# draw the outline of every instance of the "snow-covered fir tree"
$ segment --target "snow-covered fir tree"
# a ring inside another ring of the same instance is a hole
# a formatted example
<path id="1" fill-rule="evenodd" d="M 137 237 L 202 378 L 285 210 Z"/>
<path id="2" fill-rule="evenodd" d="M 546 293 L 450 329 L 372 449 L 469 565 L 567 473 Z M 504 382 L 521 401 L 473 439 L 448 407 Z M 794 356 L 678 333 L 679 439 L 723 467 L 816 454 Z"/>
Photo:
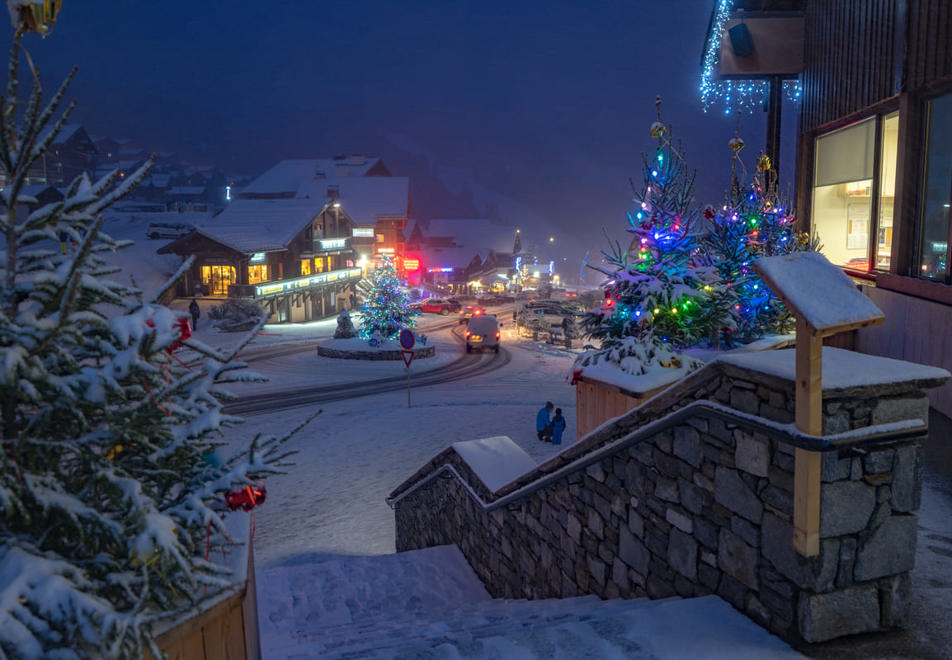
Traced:
<path id="1" fill-rule="evenodd" d="M 337 320 L 337 326 L 334 333 L 334 338 L 352 338 L 357 335 L 357 331 L 353 324 L 349 311 L 345 308 L 340 311 Z"/>
<path id="2" fill-rule="evenodd" d="M 610 267 L 590 266 L 608 276 L 602 286 L 606 304 L 583 320 L 583 331 L 590 337 L 601 341 L 600 349 L 580 359 L 583 366 L 604 358 L 633 373 L 644 373 L 650 365 L 681 366 L 680 349 L 709 339 L 720 328 L 724 315 L 710 308 L 711 295 L 717 287 L 716 272 L 698 262 L 696 235 L 697 209 L 693 193 L 694 174 L 688 172 L 681 154 L 670 141 L 670 127 L 661 121 L 659 97 L 658 104 L 658 121 L 651 125 L 650 134 L 659 141 L 655 153 L 644 157 L 643 182 L 640 187 L 633 184 L 635 207 L 628 215 L 628 231 L 635 236 L 627 248 L 611 240 L 609 250 L 602 252 Z"/>
<path id="3" fill-rule="evenodd" d="M 794 320 L 782 303 L 757 276 L 751 265 L 758 257 L 786 254 L 798 251 L 816 249 L 816 243 L 803 234 L 795 233 L 793 208 L 777 193 L 776 174 L 768 158 L 762 154 L 758 160 L 756 174 L 752 183 L 745 186 L 740 181 L 744 169 L 739 154 L 745 143 L 737 135 L 728 143 L 734 154 L 730 189 L 725 196 L 725 202 L 719 210 L 708 209 L 707 214 L 712 226 L 703 241 L 704 251 L 709 261 L 716 269 L 730 296 L 728 302 L 736 330 L 734 337 L 742 341 L 749 341 L 765 334 L 790 332 Z"/>
<path id="4" fill-rule="evenodd" d="M 385 256 L 382 265 L 371 274 L 371 287 L 362 310 L 362 318 L 360 336 L 365 339 L 371 339 L 376 334 L 384 340 L 394 339 L 402 329 L 413 328 L 419 312 L 408 307 L 409 300 L 401 284 L 399 276 L 390 258 Z"/>
<path id="5" fill-rule="evenodd" d="M 104 233 L 102 211 L 142 181 L 152 163 L 147 164 L 120 182 L 117 171 L 94 183 L 83 175 L 70 184 L 63 200 L 29 211 L 36 201 L 23 193 L 31 167 L 48 152 L 73 108 L 61 109 L 69 78 L 45 104 L 38 78 L 27 100 L 18 100 L 18 74 L 25 27 L 22 23 L 12 39 L 6 92 L 0 103 L 0 163 L 8 181 L 0 194 L 0 544 L 0 658 L 141 658 L 146 647 L 159 656 L 152 639 L 155 624 L 196 608 L 231 584 L 228 570 L 208 559 L 207 547 L 219 556 L 228 546 L 222 513 L 225 495 L 280 470 L 286 455 L 278 438 L 257 438 L 249 449 L 220 464 L 205 458 L 222 444 L 220 430 L 239 420 L 224 413 L 221 405 L 232 397 L 221 387 L 228 382 L 254 379 L 231 360 L 240 348 L 224 354 L 192 339 L 186 317 L 155 302 L 175 281 L 149 296 L 115 281 L 103 255 L 126 246 Z M 175 355 L 182 347 L 191 351 L 187 365 Z"/>

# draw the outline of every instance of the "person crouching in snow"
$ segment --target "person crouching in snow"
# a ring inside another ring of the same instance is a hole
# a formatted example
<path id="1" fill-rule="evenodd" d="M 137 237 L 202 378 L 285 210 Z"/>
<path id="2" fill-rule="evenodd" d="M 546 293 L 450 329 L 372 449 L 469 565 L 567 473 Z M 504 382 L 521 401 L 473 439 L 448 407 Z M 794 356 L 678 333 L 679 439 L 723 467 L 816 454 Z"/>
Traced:
<path id="1" fill-rule="evenodd" d="M 189 306 L 189 312 L 192 318 L 192 328 L 197 331 L 197 326 L 198 320 L 200 316 L 200 308 L 196 300 L 193 298 Z"/>
<path id="2" fill-rule="evenodd" d="M 554 408 L 554 404 L 549 401 L 545 405 L 537 414 L 537 434 L 538 440 L 545 442 L 550 440 L 551 435 L 550 420 L 550 411 Z"/>
<path id="3" fill-rule="evenodd" d="M 551 442 L 555 445 L 561 444 L 563 433 L 566 427 L 566 420 L 562 415 L 562 408 L 556 408 L 554 417 L 551 424 Z"/>

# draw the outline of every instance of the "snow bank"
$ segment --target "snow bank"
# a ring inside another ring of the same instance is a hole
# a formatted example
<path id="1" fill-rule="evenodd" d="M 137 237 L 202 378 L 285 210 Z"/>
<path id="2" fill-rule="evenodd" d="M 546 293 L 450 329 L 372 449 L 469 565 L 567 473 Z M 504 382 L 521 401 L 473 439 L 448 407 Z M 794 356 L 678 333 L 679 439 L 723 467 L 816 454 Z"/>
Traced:
<path id="1" fill-rule="evenodd" d="M 536 462 L 520 447 L 507 436 L 496 436 L 489 438 L 458 442 L 452 445 L 454 449 L 491 491 L 495 491 L 506 484 L 536 467 Z"/>

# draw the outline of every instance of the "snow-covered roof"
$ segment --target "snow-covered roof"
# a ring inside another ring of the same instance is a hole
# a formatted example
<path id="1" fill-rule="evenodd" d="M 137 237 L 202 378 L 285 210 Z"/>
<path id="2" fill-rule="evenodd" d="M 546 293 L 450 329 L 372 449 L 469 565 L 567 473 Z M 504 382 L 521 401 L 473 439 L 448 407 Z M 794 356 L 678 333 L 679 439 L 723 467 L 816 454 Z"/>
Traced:
<path id="1" fill-rule="evenodd" d="M 473 259 L 475 252 L 467 248 L 442 248 L 424 247 L 419 250 L 425 268 L 453 268 L 459 270 L 465 269 Z"/>
<path id="2" fill-rule="evenodd" d="M 260 252 L 285 248 L 297 234 L 321 212 L 325 206 L 324 200 L 301 199 L 250 200 L 239 199 L 234 201 L 220 214 L 198 229 L 200 233 L 222 244 L 244 253 Z"/>
<path id="3" fill-rule="evenodd" d="M 281 195 L 294 195 L 302 185 L 313 180 L 320 172 L 326 178 L 343 178 L 364 177 L 371 168 L 382 160 L 378 157 L 352 157 L 342 160 L 324 158 L 281 161 L 255 179 L 243 190 L 243 194 L 262 195 L 266 194 Z"/>
<path id="4" fill-rule="evenodd" d="M 821 332 L 847 326 L 852 328 L 882 322 L 884 314 L 872 301 L 859 291 L 850 279 L 840 269 L 829 262 L 822 254 L 815 252 L 800 252 L 787 255 L 760 258 L 753 263 L 753 267 L 775 294 L 796 312 L 803 316 L 808 324 L 814 329 Z"/>
<path id="5" fill-rule="evenodd" d="M 74 124 L 67 124 L 63 126 L 60 132 L 53 141 L 53 144 L 63 144 L 69 140 L 76 132 L 82 129 L 82 125 L 78 123 Z"/>
<path id="6" fill-rule="evenodd" d="M 409 179 L 405 177 L 346 177 L 314 180 L 302 185 L 297 192 L 296 198 L 322 199 L 329 202 L 328 188 L 336 187 L 340 208 L 357 225 L 367 226 L 375 224 L 380 217 L 406 218 L 408 214 L 409 198 Z"/>

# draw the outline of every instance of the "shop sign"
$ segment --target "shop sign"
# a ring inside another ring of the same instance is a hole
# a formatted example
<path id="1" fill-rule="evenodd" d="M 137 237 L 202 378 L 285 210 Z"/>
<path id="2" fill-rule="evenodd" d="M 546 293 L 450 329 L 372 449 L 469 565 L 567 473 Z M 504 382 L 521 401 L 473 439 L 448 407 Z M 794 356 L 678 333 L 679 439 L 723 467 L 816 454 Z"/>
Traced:
<path id="1" fill-rule="evenodd" d="M 374 237 L 374 227 L 352 227 L 352 237 L 370 238 Z"/>
<path id="2" fill-rule="evenodd" d="M 260 264 L 266 262 L 266 253 L 262 252 L 256 252 L 251 255 L 250 262 L 252 264 Z"/>
<path id="3" fill-rule="evenodd" d="M 334 238 L 332 239 L 319 239 L 320 245 L 322 250 L 342 249 L 347 247 L 348 238 Z"/>
<path id="4" fill-rule="evenodd" d="M 255 286 L 255 297 L 269 296 L 329 283 L 351 278 L 359 278 L 361 274 L 361 268 L 350 268 L 326 272 L 304 277 L 267 283 Z"/>

